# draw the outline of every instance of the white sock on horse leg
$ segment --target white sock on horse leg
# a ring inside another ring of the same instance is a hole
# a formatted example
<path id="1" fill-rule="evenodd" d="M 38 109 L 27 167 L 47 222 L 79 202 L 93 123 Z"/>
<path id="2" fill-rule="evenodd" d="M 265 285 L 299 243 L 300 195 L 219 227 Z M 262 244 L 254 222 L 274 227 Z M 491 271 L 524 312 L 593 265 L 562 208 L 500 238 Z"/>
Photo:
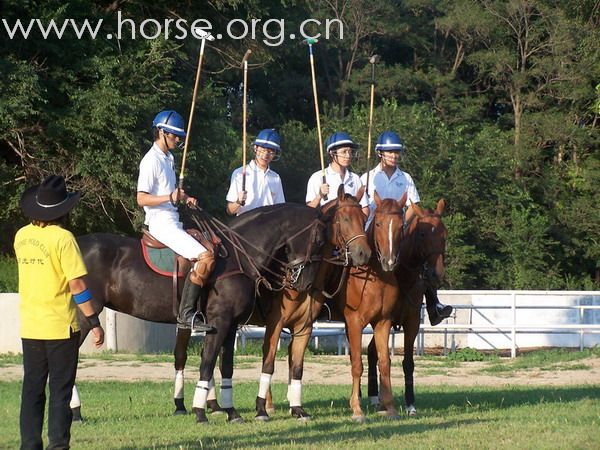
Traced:
<path id="1" fill-rule="evenodd" d="M 72 397 L 70 403 L 70 407 L 71 409 L 82 406 L 81 405 L 80 399 L 76 385 L 73 385 L 72 392 Z"/>
<path id="2" fill-rule="evenodd" d="M 221 404 L 222 408 L 233 408 L 233 394 L 232 379 L 223 378 L 221 382 L 220 392 Z"/>
<path id="3" fill-rule="evenodd" d="M 272 376 L 272 374 L 262 373 L 261 372 L 260 381 L 258 395 L 259 398 L 266 399 L 267 394 L 269 389 Z"/>
<path id="4" fill-rule="evenodd" d="M 290 405 L 290 407 L 301 406 L 302 402 L 301 400 L 302 392 L 302 380 L 294 380 L 293 378 L 288 386 L 288 393 L 287 397 Z"/>
<path id="5" fill-rule="evenodd" d="M 175 373 L 174 398 L 177 399 L 183 399 L 184 397 L 184 370 L 176 370 Z"/>
<path id="6" fill-rule="evenodd" d="M 198 381 L 196 385 L 193 401 L 193 408 L 206 409 L 208 390 L 208 381 Z"/>
<path id="7" fill-rule="evenodd" d="M 214 377 L 212 377 L 208 385 L 209 388 L 207 400 L 216 400 L 217 398 L 216 394 L 215 381 Z"/>

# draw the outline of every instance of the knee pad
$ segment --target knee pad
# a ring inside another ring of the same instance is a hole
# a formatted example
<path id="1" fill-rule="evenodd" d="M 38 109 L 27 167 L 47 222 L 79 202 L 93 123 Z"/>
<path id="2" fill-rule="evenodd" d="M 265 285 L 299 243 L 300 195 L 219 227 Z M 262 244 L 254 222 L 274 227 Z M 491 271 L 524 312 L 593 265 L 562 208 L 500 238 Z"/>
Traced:
<path id="1" fill-rule="evenodd" d="M 197 261 L 194 265 L 191 273 L 190 274 L 190 280 L 195 284 L 202 286 L 206 283 L 211 274 L 214 269 L 215 265 L 215 259 L 213 253 L 209 251 L 207 251 L 201 254 L 200 254 Z"/>

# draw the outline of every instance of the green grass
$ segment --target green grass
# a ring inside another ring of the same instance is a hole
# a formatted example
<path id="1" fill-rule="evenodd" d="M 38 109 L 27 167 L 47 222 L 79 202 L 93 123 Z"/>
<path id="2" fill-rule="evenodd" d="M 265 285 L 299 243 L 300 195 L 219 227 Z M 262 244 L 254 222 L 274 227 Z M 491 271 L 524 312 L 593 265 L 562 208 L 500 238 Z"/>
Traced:
<path id="1" fill-rule="evenodd" d="M 600 441 L 600 386 L 499 388 L 417 387 L 418 417 L 393 421 L 380 417 L 372 411 L 367 411 L 368 420 L 364 425 L 351 422 L 347 399 L 350 386 L 311 385 L 304 388 L 304 406 L 314 417 L 310 423 L 302 424 L 288 417 L 284 402 L 286 386 L 277 383 L 273 388 L 278 408 L 270 423 L 256 423 L 253 419 L 257 383 L 246 383 L 235 386 L 234 400 L 239 411 L 247 422 L 239 425 L 227 424 L 223 415 L 209 417 L 210 425 L 197 425 L 194 415 L 172 417 L 172 384 L 147 382 L 124 383 L 114 382 L 83 382 L 79 384 L 86 423 L 72 427 L 72 447 L 79 449 L 197 449 L 237 448 L 260 449 L 267 448 L 290 449 L 352 449 L 441 448 L 448 449 L 595 448 Z M 20 386 L 19 382 L 0 382 L 0 448 L 18 448 L 18 418 Z M 193 382 L 186 385 L 188 408 L 193 394 Z M 395 392 L 399 404 L 401 392 Z"/>
<path id="2" fill-rule="evenodd" d="M 585 349 L 582 351 L 576 351 L 568 349 L 555 349 L 535 351 L 523 354 L 512 360 L 505 360 L 494 363 L 484 369 L 487 372 L 493 373 L 510 372 L 521 370 L 539 369 L 544 370 L 585 369 L 589 368 L 583 364 L 573 364 L 563 365 L 569 363 L 587 358 L 600 356 L 600 348 L 594 347 L 595 348 Z M 558 366 L 559 362 L 564 364 L 559 368 Z"/>
<path id="3" fill-rule="evenodd" d="M 18 292 L 18 277 L 17 266 L 16 261 L 14 256 L 4 254 L 0 254 L 0 293 L 14 293 Z"/>

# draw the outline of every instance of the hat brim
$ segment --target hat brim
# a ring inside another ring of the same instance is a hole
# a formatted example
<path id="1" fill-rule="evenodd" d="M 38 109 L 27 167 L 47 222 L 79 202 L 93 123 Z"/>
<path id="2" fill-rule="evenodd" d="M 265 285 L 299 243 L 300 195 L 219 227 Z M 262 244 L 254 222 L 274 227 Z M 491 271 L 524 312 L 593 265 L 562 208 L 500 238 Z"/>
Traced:
<path id="1" fill-rule="evenodd" d="M 66 199 L 56 206 L 50 207 L 45 207 L 41 206 L 37 203 L 36 196 L 40 185 L 36 185 L 27 189 L 21 196 L 20 205 L 25 216 L 33 220 L 48 222 L 49 221 L 55 220 L 65 215 L 69 212 L 76 206 L 80 199 L 80 192 L 69 192 Z"/>

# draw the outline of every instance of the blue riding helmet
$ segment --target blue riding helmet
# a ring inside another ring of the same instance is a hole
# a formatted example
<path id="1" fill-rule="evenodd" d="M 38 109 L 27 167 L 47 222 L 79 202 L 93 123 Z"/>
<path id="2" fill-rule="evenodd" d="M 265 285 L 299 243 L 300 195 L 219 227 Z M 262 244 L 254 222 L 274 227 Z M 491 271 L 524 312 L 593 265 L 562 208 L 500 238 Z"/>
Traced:
<path id="1" fill-rule="evenodd" d="M 377 143 L 375 149 L 380 152 L 384 151 L 387 152 L 403 152 L 406 148 L 402 140 L 397 133 L 388 130 L 381 133 L 378 138 Z"/>
<path id="2" fill-rule="evenodd" d="M 280 142 L 281 141 L 280 136 L 275 129 L 262 129 L 257 135 L 254 141 L 254 145 L 274 150 L 278 155 L 281 151 Z"/>
<path id="3" fill-rule="evenodd" d="M 173 110 L 163 110 L 156 115 L 153 121 L 152 127 L 155 127 L 169 133 L 173 134 L 182 138 L 186 137 L 185 124 L 183 117 L 180 114 Z"/>
<path id="4" fill-rule="evenodd" d="M 339 147 L 350 147 L 354 149 L 358 147 L 358 145 L 354 143 L 349 134 L 345 132 L 335 132 L 327 138 L 326 143 L 326 149 L 328 153 L 332 152 L 334 150 Z"/>

